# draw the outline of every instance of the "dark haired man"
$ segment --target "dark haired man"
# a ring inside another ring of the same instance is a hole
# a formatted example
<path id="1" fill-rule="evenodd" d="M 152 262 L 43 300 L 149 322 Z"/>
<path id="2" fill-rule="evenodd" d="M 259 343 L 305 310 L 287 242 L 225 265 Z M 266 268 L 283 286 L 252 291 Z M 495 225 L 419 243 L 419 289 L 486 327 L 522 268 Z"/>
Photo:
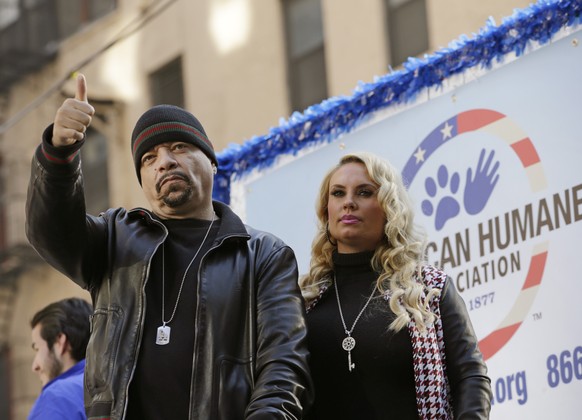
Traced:
<path id="1" fill-rule="evenodd" d="M 77 419 L 86 419 L 84 407 L 83 375 L 85 364 L 85 355 L 90 333 L 90 318 L 92 311 L 91 305 L 83 299 L 77 298 L 69 298 L 52 303 L 36 313 L 30 323 L 32 330 L 32 348 L 36 352 L 32 365 L 32 369 L 39 377 L 43 388 L 29 415 L 29 420 L 40 419 L 44 420 Z"/>
<path id="2" fill-rule="evenodd" d="M 213 147 L 198 119 L 184 109 L 167 105 L 155 106 L 144 113 L 137 122 L 130 141 L 136 172 L 151 209 L 109 209 L 98 217 L 86 214 L 79 152 L 95 109 L 88 103 L 85 78 L 78 76 L 76 97 L 67 99 L 57 112 L 54 124 L 44 132 L 42 141 L 34 156 L 27 203 L 27 236 L 44 259 L 91 293 L 95 309 L 91 341 L 88 348 L 85 398 L 88 418 L 131 419 L 300 419 L 311 400 L 310 376 L 307 363 L 306 336 L 303 304 L 297 283 L 297 266 L 293 251 L 278 238 L 244 225 L 228 206 L 212 200 L 213 175 L 218 165 Z"/>

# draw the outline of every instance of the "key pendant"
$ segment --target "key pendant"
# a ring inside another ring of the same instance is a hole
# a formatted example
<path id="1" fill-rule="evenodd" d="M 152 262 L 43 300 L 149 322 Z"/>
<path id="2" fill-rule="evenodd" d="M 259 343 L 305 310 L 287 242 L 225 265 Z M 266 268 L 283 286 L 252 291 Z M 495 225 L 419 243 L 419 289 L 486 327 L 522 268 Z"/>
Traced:
<path id="1" fill-rule="evenodd" d="M 169 326 L 163 325 L 159 327 L 158 327 L 157 331 L 156 342 L 157 345 L 166 345 L 169 343 L 170 339 L 170 335 L 171 329 Z"/>
<path id="2" fill-rule="evenodd" d="M 352 337 L 348 335 L 342 342 L 342 348 L 346 351 L 348 352 L 348 368 L 350 372 L 354 369 L 355 369 L 355 363 L 352 363 L 351 356 L 351 350 L 355 347 L 356 343 L 355 339 Z"/>

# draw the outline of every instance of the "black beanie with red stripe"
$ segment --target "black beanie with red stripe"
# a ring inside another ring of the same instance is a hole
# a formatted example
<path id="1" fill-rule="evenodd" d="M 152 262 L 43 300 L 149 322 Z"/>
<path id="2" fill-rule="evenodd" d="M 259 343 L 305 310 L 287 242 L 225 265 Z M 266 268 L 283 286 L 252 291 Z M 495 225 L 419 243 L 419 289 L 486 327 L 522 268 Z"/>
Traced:
<path id="1" fill-rule="evenodd" d="M 187 111 L 179 107 L 172 105 L 157 105 L 145 112 L 138 120 L 133 131 L 131 141 L 132 153 L 138 179 L 141 185 L 141 160 L 144 154 L 154 146 L 162 143 L 180 141 L 192 144 L 204 152 L 214 165 L 218 166 L 217 160 L 212 144 L 208 138 L 201 124 L 196 117 Z"/>

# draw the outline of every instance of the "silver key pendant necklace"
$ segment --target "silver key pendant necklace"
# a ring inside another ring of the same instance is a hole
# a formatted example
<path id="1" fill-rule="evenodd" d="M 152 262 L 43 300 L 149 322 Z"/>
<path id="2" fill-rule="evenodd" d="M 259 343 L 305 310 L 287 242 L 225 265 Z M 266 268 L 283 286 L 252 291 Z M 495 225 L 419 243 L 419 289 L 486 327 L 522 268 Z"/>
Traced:
<path id="1" fill-rule="evenodd" d="M 355 367 L 355 363 L 352 362 L 351 355 L 351 351 L 355 348 L 356 340 L 351 336 L 354 330 L 357 323 L 371 301 L 376 291 L 376 287 L 373 288 L 372 292 L 357 316 L 352 325 L 351 329 L 348 330 L 345 321 L 342 310 L 339 296 L 338 285 L 337 279 L 334 276 L 335 289 L 339 312 L 345 334 L 347 335 L 342 342 L 342 348 L 348 352 L 348 368 L 351 373 Z"/>
<path id="2" fill-rule="evenodd" d="M 157 329 L 156 340 L 156 345 L 169 345 L 171 329 L 168 325 L 174 318 L 178 305 L 187 273 L 203 246 L 207 238 L 215 220 L 215 213 L 201 244 L 186 268 L 181 281 L 176 302 L 169 320 L 165 321 L 165 244 L 162 244 L 162 312 L 161 310 L 162 325 Z"/>

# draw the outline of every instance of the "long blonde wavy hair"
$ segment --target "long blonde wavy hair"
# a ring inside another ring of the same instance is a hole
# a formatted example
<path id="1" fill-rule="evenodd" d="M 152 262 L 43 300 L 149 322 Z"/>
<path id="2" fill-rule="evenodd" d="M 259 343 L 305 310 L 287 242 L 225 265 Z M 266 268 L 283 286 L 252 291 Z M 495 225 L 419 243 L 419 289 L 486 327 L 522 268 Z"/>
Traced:
<path id="1" fill-rule="evenodd" d="M 333 269 L 332 254 L 338 247 L 328 239 L 328 207 L 331 178 L 340 167 L 348 163 L 361 163 L 365 166 L 370 179 L 378 185 L 377 199 L 385 213 L 384 238 L 376 249 L 371 262 L 372 268 L 379 273 L 376 288 L 383 294 L 390 292 L 389 305 L 396 317 L 388 328 L 398 331 L 407 326 L 412 316 L 421 332 L 425 330 L 427 325 L 435 321 L 435 316 L 431 311 L 428 304 L 431 298 L 438 296 L 439 291 L 435 289 L 426 289 L 422 282 L 416 281 L 415 276 L 421 277 L 421 271 L 425 261 L 426 238 L 414 223 L 414 212 L 406 189 L 400 175 L 390 163 L 371 153 L 359 152 L 343 156 L 337 165 L 328 172 L 322 181 L 316 206 L 318 221 L 318 229 L 312 244 L 310 267 L 309 272 L 299 280 L 302 292 L 308 306 L 318 296 L 321 287 L 333 284 Z M 424 291 L 426 298 L 421 299 Z"/>

